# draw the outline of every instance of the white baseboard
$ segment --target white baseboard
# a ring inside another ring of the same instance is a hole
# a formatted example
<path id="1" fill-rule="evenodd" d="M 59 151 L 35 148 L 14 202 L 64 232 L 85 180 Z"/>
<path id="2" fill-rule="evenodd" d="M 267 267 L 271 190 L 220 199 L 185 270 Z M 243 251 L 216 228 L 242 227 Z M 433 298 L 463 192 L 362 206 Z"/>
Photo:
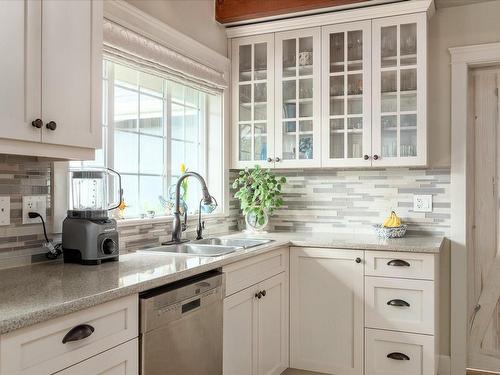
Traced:
<path id="1" fill-rule="evenodd" d="M 439 355 L 439 362 L 438 375 L 450 375 L 451 371 L 450 366 L 450 356 L 443 355 Z"/>

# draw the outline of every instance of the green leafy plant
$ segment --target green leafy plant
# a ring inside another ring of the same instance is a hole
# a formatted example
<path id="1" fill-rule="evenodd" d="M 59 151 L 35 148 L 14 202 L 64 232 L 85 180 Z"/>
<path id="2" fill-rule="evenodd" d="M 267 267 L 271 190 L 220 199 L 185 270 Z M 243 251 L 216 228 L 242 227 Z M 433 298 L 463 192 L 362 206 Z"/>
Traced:
<path id="1" fill-rule="evenodd" d="M 240 171 L 238 176 L 232 184 L 233 189 L 238 189 L 234 197 L 240 200 L 242 210 L 244 215 L 251 214 L 255 214 L 256 222 L 261 226 L 265 221 L 265 213 L 271 215 L 274 209 L 283 206 L 282 191 L 282 185 L 286 183 L 286 178 L 282 177 L 278 178 L 268 170 L 265 170 L 257 165 L 251 170 L 247 169 Z"/>

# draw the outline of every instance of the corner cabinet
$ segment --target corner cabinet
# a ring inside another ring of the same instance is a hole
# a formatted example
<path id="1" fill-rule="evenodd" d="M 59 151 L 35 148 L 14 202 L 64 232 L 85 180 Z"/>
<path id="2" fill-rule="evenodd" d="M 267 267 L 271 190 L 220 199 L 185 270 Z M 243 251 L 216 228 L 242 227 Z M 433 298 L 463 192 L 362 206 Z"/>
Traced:
<path id="1" fill-rule="evenodd" d="M 94 158 L 94 149 L 101 147 L 102 20 L 103 16 L 102 2 L 93 0 L 72 1 L 42 0 L 38 1 L 9 1 L 0 3 L 0 51 L 3 57 L 0 63 L 0 85 L 2 89 L 0 96 L 0 147 L 4 153 L 22 154 L 67 159 Z"/>
<path id="2" fill-rule="evenodd" d="M 388 4 L 362 9 L 358 9 L 245 26 L 233 27 L 227 30 L 231 45 L 232 73 L 232 98 L 233 168 L 253 167 L 257 164 L 270 168 L 355 167 L 425 166 L 427 162 L 427 115 L 426 111 L 427 91 L 427 17 L 433 10 L 433 0 L 423 0 L 400 4 Z M 259 36 L 259 30 L 268 32 Z"/>

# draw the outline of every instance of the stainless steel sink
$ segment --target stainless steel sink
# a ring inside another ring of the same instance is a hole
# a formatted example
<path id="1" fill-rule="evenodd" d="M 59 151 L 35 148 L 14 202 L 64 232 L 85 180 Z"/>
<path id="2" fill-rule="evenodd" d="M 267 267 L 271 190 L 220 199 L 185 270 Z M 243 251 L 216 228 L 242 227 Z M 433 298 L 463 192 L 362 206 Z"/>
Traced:
<path id="1" fill-rule="evenodd" d="M 202 244 L 197 244 L 193 243 L 191 244 L 187 244 L 169 245 L 146 249 L 138 250 L 138 252 L 159 252 L 172 253 L 203 256 L 214 257 L 220 256 L 231 253 L 237 250 L 243 249 L 243 247 L 233 246 L 212 245 Z"/>
<path id="2" fill-rule="evenodd" d="M 264 239 L 228 238 L 224 239 L 220 238 L 208 238 L 188 243 L 178 244 L 161 246 L 153 248 L 138 250 L 138 252 L 154 252 L 173 253 L 191 255 L 214 257 L 220 256 L 244 249 L 259 246 L 273 241 L 274 240 Z"/>
<path id="3" fill-rule="evenodd" d="M 215 246 L 235 246 L 245 248 L 249 248 L 258 246 L 275 241 L 268 239 L 259 239 L 237 238 L 207 238 L 199 240 L 193 242 L 193 244 L 203 244 Z"/>

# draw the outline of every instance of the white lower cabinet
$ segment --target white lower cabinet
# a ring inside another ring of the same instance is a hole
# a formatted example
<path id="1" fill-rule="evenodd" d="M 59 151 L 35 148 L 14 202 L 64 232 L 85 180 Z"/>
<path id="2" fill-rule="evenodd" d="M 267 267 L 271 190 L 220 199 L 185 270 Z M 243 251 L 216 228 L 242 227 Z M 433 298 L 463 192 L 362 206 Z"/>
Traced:
<path id="1" fill-rule="evenodd" d="M 231 265 L 225 268 L 223 272 L 233 274 L 235 280 L 243 279 L 244 275 L 257 264 L 264 269 L 280 269 L 271 267 L 275 259 L 274 254 L 286 257 L 286 270 L 277 274 L 244 289 L 235 292 L 232 286 L 226 284 L 226 288 L 234 293 L 224 298 L 223 345 L 223 375 L 279 375 L 288 367 L 289 361 L 289 296 L 288 259 L 287 252 L 280 250 Z"/>
<path id="2" fill-rule="evenodd" d="M 137 348 L 138 326 L 138 295 L 131 295 L 112 301 L 34 325 L 23 328 L 0 336 L 0 375 L 47 375 L 56 373 L 69 374 L 119 374 L 134 375 L 139 374 L 132 361 L 138 359 Z M 129 363 L 122 364 L 121 358 L 128 358 L 131 353 L 136 353 Z M 120 366 L 126 368 L 128 372 L 119 372 Z M 97 366 L 101 371 L 91 370 Z M 101 361 L 94 359 L 99 357 L 103 359 Z M 105 367 L 115 363 L 114 367 Z M 75 365 L 74 370 L 68 370 Z M 136 347 L 133 351 L 131 345 Z"/>
<path id="3" fill-rule="evenodd" d="M 363 371 L 363 332 L 364 328 L 363 309 L 363 280 L 364 274 L 363 263 L 364 251 L 309 248 L 291 248 L 290 250 L 290 338 L 290 363 L 292 368 L 341 375 L 361 375 Z"/>
<path id="4" fill-rule="evenodd" d="M 138 355 L 138 340 L 137 338 L 86 360 L 78 364 L 64 370 L 56 373 L 56 375 L 88 375 L 92 374 L 105 375 L 138 375 Z"/>
<path id="5" fill-rule="evenodd" d="M 435 368 L 434 337 L 429 335 L 423 335 L 381 330 L 366 329 L 365 336 L 366 347 L 365 366 L 366 368 L 365 375 L 430 375 L 435 373 Z"/>

